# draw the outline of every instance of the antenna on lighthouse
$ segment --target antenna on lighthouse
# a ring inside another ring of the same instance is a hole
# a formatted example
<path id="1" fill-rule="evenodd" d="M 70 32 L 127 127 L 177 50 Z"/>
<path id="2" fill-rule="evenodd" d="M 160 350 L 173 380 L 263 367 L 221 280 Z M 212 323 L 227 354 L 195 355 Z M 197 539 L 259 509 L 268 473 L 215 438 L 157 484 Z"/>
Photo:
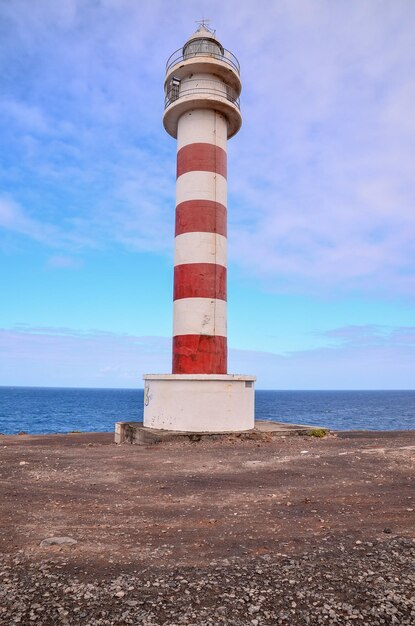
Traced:
<path id="1" fill-rule="evenodd" d="M 201 20 L 196 20 L 195 23 L 204 28 L 207 28 L 208 30 L 208 24 L 210 21 L 210 20 L 203 17 L 202 18 Z"/>
<path id="2" fill-rule="evenodd" d="M 208 25 L 210 22 L 210 20 L 206 18 L 202 17 L 202 19 L 200 20 L 196 20 L 195 23 L 199 25 L 198 31 L 199 30 L 206 30 L 210 32 L 215 36 L 216 32 L 217 31 L 213 29 L 208 26 Z"/>

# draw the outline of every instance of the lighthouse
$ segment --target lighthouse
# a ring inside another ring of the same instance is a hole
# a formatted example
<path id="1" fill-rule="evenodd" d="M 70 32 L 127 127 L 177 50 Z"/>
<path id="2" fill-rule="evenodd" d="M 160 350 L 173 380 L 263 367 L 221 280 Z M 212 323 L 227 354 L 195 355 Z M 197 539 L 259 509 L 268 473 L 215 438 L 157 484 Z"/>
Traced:
<path id="1" fill-rule="evenodd" d="M 227 141 L 239 131 L 242 121 L 239 99 L 241 91 L 240 67 L 237 58 L 222 45 L 203 21 L 196 32 L 167 60 L 164 86 L 165 98 L 163 125 L 168 134 L 177 141 L 177 168 L 174 249 L 172 374 L 144 374 L 144 427 L 176 431 L 199 432 L 236 432 L 254 428 L 254 377 L 227 373 Z"/>

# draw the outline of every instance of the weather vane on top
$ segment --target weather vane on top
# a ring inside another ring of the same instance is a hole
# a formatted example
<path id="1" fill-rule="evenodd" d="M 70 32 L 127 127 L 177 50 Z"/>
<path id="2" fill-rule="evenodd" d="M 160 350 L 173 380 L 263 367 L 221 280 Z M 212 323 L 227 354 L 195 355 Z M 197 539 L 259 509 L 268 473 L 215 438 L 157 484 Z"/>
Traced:
<path id="1" fill-rule="evenodd" d="M 201 18 L 203 19 L 195 21 L 195 23 L 199 25 L 199 28 L 202 28 L 207 30 L 215 34 L 215 31 L 208 26 L 208 25 L 210 22 L 210 20 L 203 17 Z"/>

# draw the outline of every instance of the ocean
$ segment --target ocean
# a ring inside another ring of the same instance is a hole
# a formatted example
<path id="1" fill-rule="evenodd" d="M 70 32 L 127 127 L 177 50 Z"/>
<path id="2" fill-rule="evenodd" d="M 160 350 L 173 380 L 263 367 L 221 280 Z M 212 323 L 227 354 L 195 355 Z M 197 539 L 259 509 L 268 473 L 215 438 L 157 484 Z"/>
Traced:
<path id="1" fill-rule="evenodd" d="M 24 432 L 35 434 L 62 433 L 73 431 L 113 431 L 115 421 L 141 421 L 143 414 L 143 389 L 114 389 L 0 387 L 0 433 L 9 434 Z M 402 430 L 415 429 L 415 390 L 409 391 L 273 391 L 257 390 L 255 394 L 255 411 L 256 419 L 319 425 L 336 430 L 362 429 L 377 430 Z"/>

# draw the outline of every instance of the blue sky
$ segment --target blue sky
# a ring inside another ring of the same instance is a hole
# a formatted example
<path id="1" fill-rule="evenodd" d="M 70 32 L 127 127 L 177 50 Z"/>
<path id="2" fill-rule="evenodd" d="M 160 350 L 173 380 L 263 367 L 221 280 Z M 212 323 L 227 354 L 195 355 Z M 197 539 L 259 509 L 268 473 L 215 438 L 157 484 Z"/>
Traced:
<path id="1" fill-rule="evenodd" d="M 0 385 L 141 387 L 142 372 L 170 372 L 173 229 L 175 194 L 175 143 L 162 128 L 164 67 L 168 56 L 185 42 L 202 16 L 209 17 L 222 42 L 241 62 L 243 128 L 229 143 L 229 372 L 257 374 L 259 388 L 291 389 L 414 388 L 415 374 L 415 46 L 415 4 L 410 0 L 356 2 L 320 0 L 255 1 L 177 0 L 16 0 L 0 3 L 0 288 Z"/>

